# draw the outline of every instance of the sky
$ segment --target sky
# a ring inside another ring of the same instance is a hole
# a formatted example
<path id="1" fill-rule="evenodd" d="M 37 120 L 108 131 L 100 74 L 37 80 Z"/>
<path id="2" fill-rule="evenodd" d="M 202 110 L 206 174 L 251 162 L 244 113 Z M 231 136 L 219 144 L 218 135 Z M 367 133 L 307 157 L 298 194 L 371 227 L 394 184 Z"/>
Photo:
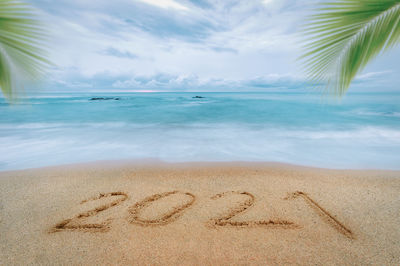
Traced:
<path id="1" fill-rule="evenodd" d="M 105 91 L 120 92 L 139 91 L 144 92 L 161 91 L 265 91 L 308 90 L 301 65 L 296 59 L 301 53 L 301 39 L 300 26 L 305 20 L 310 11 L 321 0 L 108 0 L 30 0 L 29 2 L 37 9 L 49 29 L 50 37 L 48 46 L 50 59 L 55 65 L 49 72 L 45 84 L 40 84 L 43 88 L 55 91 Z M 355 91 L 392 91 L 398 89 L 400 70 L 398 62 L 400 51 L 397 47 L 374 61 L 357 77 L 350 90 Z"/>

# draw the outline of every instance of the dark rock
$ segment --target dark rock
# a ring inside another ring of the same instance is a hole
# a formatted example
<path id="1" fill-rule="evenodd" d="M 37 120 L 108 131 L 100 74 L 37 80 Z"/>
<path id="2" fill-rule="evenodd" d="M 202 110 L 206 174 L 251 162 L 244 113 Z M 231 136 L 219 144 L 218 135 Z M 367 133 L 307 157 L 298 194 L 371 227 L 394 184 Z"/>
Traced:
<path id="1" fill-rule="evenodd" d="M 91 101 L 102 100 L 120 100 L 120 98 L 108 97 L 95 97 L 90 99 Z"/>

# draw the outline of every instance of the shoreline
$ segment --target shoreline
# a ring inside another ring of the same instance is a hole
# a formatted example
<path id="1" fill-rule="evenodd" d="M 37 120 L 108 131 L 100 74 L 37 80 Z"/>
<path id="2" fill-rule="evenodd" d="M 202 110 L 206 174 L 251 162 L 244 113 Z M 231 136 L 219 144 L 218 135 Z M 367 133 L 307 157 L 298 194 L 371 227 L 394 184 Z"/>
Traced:
<path id="1" fill-rule="evenodd" d="M 277 163 L 222 162 L 168 163 L 151 160 L 98 162 L 15 171 L 0 172 L 0 260 L 6 264 L 70 264 L 74 265 L 179 264 L 231 265 L 244 264 L 368 264 L 395 265 L 400 263 L 400 239 L 398 211 L 400 207 L 400 171 L 323 169 Z"/>
<path id="2" fill-rule="evenodd" d="M 107 160 L 100 160 L 80 162 L 51 165 L 37 167 L 3 170 L 0 169 L 0 175 L 7 173 L 24 171 L 47 170 L 58 168 L 90 167 L 95 167 L 100 164 L 110 166 L 108 167 L 118 166 L 141 165 L 189 165 L 200 165 L 204 166 L 215 165 L 230 165 L 234 164 L 247 165 L 265 165 L 286 167 L 305 168 L 322 170 L 343 171 L 373 171 L 396 172 L 400 172 L 400 169 L 378 168 L 341 168 L 317 166 L 311 165 L 299 164 L 275 161 L 247 161 L 243 160 L 221 161 L 168 161 L 155 158 L 144 158 L 140 159 L 129 159 Z"/>

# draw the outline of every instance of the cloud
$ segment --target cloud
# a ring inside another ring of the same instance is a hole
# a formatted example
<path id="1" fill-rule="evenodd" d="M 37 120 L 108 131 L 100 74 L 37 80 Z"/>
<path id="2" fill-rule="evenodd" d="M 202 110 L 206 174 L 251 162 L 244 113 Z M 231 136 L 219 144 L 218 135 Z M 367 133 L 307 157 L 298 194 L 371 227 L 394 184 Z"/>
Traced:
<path id="1" fill-rule="evenodd" d="M 265 91 L 276 90 L 281 91 L 287 89 L 299 89 L 304 81 L 299 77 L 291 75 L 283 75 L 273 74 L 260 77 L 256 77 L 252 79 L 240 79 L 202 78 L 195 75 L 173 75 L 164 73 L 151 76 L 140 76 L 116 80 L 112 85 L 112 87 L 117 89 L 140 90 L 146 89 L 147 90 L 172 91 L 241 91 Z"/>
<path id="2" fill-rule="evenodd" d="M 232 48 L 222 47 L 209 47 L 213 50 L 217 52 L 224 52 L 237 54 L 238 52 L 238 51 Z"/>
<path id="3" fill-rule="evenodd" d="M 302 78 L 295 78 L 302 75 L 303 71 L 295 61 L 301 52 L 299 42 L 301 37 L 298 33 L 299 25 L 303 22 L 308 9 L 321 0 L 259 0 L 249 1 L 227 0 L 95 0 L 61 0 L 57 1 L 35 0 L 34 4 L 49 27 L 52 35 L 50 57 L 58 67 L 51 72 L 53 85 L 64 88 L 71 84 L 92 84 L 93 88 L 100 88 L 105 90 L 126 89 L 140 86 L 156 90 L 159 85 L 163 90 L 170 89 L 182 90 L 186 89 L 207 90 L 246 90 L 250 88 L 257 90 L 279 87 L 291 88 L 301 86 Z M 367 69 L 366 72 L 378 72 L 384 69 L 399 68 L 394 55 L 385 59 L 384 63 L 391 62 L 390 67 L 383 64 Z M 370 78 L 374 83 L 378 77 L 358 76 L 358 80 Z M 66 83 L 54 83 L 55 79 Z M 89 86 L 83 86 L 82 91 Z"/>
<path id="4" fill-rule="evenodd" d="M 161 8 L 170 9 L 170 8 L 180 10 L 188 10 L 188 8 L 181 4 L 172 0 L 138 0 L 143 2 L 145 2 L 144 3 L 159 7 Z"/>
<path id="5" fill-rule="evenodd" d="M 132 53 L 127 51 L 123 51 L 116 49 L 112 47 L 110 47 L 100 52 L 100 54 L 112 56 L 122 58 L 136 59 L 139 58 L 138 56 Z"/>
<path id="6" fill-rule="evenodd" d="M 269 5 L 275 2 L 274 0 L 262 0 L 262 3 L 266 5 Z"/>
<path id="7" fill-rule="evenodd" d="M 358 75 L 355 79 L 355 81 L 369 81 L 385 77 L 386 75 L 387 77 L 389 73 L 390 74 L 394 72 L 393 71 L 387 70 L 386 71 L 370 72 L 365 73 Z"/>

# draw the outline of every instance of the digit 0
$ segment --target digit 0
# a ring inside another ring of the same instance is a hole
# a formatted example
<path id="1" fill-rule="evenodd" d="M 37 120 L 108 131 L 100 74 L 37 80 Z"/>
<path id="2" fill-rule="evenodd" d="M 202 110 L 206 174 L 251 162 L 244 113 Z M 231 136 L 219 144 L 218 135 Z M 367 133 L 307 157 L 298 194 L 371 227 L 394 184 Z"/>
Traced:
<path id="1" fill-rule="evenodd" d="M 196 198 L 193 194 L 186 192 L 173 191 L 171 192 L 167 192 L 159 194 L 155 194 L 151 196 L 147 197 L 141 201 L 138 202 L 134 205 L 128 209 L 130 215 L 128 219 L 130 223 L 144 226 L 153 225 L 165 225 L 172 222 L 176 220 L 183 214 L 184 210 L 190 207 L 195 202 Z M 166 212 L 162 217 L 155 219 L 146 219 L 140 218 L 140 214 L 142 210 L 148 207 L 154 202 L 156 201 L 174 194 L 182 194 L 188 196 L 189 200 L 185 203 L 175 207 L 170 211 Z"/>

